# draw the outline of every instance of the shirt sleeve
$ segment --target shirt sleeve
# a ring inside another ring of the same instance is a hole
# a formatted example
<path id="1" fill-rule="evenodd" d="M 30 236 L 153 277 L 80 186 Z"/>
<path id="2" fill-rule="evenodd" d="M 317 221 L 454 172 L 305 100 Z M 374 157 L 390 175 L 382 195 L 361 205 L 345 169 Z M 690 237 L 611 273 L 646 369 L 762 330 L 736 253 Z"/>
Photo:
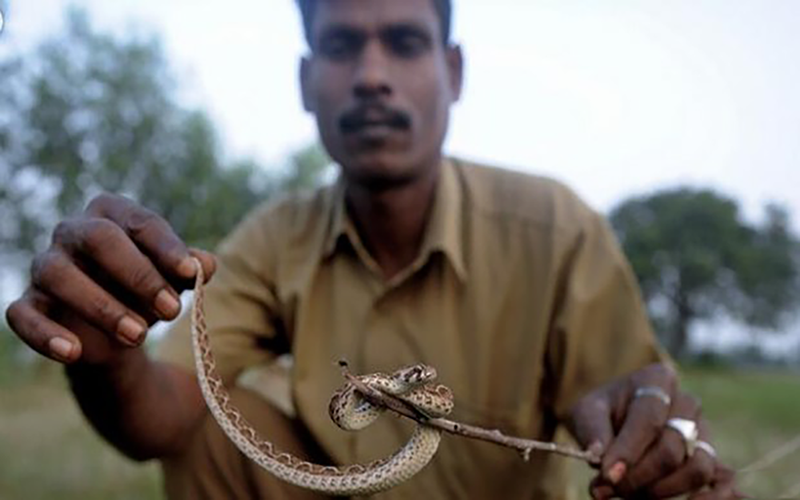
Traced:
<path id="1" fill-rule="evenodd" d="M 567 418 L 572 407 L 581 396 L 606 383 L 654 362 L 669 362 L 668 356 L 657 342 L 652 330 L 635 277 L 608 223 L 598 214 L 586 208 L 588 213 L 561 269 L 559 280 L 559 296 L 551 325 L 547 357 L 554 392 L 551 396 L 555 415 L 562 420 Z"/>
<path id="2" fill-rule="evenodd" d="M 278 241 L 269 237 L 269 217 L 265 208 L 254 211 L 219 245 L 217 252 L 218 270 L 206 287 L 205 308 L 208 332 L 212 350 L 216 359 L 218 372 L 226 383 L 231 383 L 244 368 L 274 359 L 285 346 L 285 337 L 278 326 L 278 302 L 274 282 L 274 250 L 269 247 L 269 241 Z M 190 335 L 190 315 L 187 308 L 157 345 L 155 354 L 158 359 L 178 365 L 194 373 L 194 361 Z"/>

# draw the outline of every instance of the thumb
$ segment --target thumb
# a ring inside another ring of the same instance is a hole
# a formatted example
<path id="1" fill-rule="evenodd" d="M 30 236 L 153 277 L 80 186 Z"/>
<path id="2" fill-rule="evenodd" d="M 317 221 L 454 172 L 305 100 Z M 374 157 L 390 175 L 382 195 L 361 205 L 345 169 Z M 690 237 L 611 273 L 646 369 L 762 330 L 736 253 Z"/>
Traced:
<path id="1" fill-rule="evenodd" d="M 606 399 L 595 396 L 588 396 L 578 402 L 573 408 L 568 425 L 573 436 L 581 447 L 589 451 L 599 459 L 605 451 L 613 438 L 613 430 L 610 407 Z"/>

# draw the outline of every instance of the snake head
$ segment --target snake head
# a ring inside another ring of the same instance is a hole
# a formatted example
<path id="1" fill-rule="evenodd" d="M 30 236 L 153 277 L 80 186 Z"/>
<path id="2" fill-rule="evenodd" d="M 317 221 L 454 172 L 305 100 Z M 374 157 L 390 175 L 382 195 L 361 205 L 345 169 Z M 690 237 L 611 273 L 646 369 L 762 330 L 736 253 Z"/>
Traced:
<path id="1" fill-rule="evenodd" d="M 431 366 L 423 364 L 417 364 L 402 368 L 394 372 L 393 377 L 398 380 L 410 386 L 417 386 L 434 380 L 437 376 L 436 369 Z"/>

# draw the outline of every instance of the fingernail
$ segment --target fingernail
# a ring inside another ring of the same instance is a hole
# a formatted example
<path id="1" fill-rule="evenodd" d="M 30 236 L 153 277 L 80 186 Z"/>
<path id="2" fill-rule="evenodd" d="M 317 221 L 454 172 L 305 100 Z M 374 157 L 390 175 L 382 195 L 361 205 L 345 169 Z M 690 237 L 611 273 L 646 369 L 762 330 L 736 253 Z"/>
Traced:
<path id="1" fill-rule="evenodd" d="M 134 346 L 139 345 L 146 330 L 146 328 L 138 322 L 129 316 L 124 316 L 119 322 L 117 329 L 117 333 Z"/>
<path id="2" fill-rule="evenodd" d="M 73 350 L 73 344 L 68 340 L 58 337 L 53 337 L 48 343 L 48 348 L 52 354 L 63 361 L 70 361 Z"/>
<path id="3" fill-rule="evenodd" d="M 625 463 L 621 462 L 617 462 L 610 468 L 607 474 L 608 479 L 612 484 L 616 484 L 620 482 L 624 476 L 626 472 L 626 467 Z"/>
<path id="4" fill-rule="evenodd" d="M 164 289 L 157 294 L 154 305 L 156 310 L 162 319 L 170 319 L 175 317 L 180 311 L 180 304 L 177 298 L 175 298 L 168 290 Z"/>
<path id="5" fill-rule="evenodd" d="M 176 270 L 181 277 L 187 278 L 195 278 L 197 270 L 194 257 L 188 256 L 179 263 L 179 264 Z"/>
<path id="6" fill-rule="evenodd" d="M 587 449 L 588 452 L 595 457 L 601 457 L 603 453 L 604 449 L 603 443 L 599 441 L 594 441 Z"/>

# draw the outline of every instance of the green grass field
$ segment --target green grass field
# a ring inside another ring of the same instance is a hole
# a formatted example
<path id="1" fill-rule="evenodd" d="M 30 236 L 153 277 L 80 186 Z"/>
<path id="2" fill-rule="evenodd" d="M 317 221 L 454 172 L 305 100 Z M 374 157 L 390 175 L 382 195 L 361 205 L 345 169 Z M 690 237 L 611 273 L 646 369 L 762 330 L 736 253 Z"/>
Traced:
<path id="1" fill-rule="evenodd" d="M 739 483 L 742 490 L 747 494 L 760 499 L 800 498 L 800 396 L 800 375 L 796 374 L 761 372 L 740 372 L 728 370 L 686 370 L 683 384 L 688 390 L 702 399 L 705 417 L 711 422 L 714 440 L 721 456 L 725 461 L 738 469 L 744 468 L 772 451 L 793 443 L 793 451 L 770 467 L 763 470 L 740 474 Z"/>
<path id="2" fill-rule="evenodd" d="M 158 466 L 155 464 L 139 465 L 126 460 L 94 433 L 83 418 L 68 392 L 67 386 L 60 375 L 46 370 L 19 384 L 4 383 L 0 388 L 0 483 L 0 500 L 33 499 L 98 500 L 105 499 L 162 499 Z"/>
<path id="3" fill-rule="evenodd" d="M 49 368 L 25 378 L 25 382 L 11 383 L 7 376 L 0 386 L 0 499 L 162 499 L 158 466 L 154 464 L 138 465 L 124 459 L 97 437 L 85 423 L 67 391 L 66 385 L 58 373 Z M 745 372 L 716 369 L 692 369 L 684 371 L 684 386 L 703 400 L 705 415 L 710 420 L 719 452 L 725 461 L 738 468 L 751 464 L 763 455 L 800 436 L 800 375 Z M 792 496 L 800 499 L 800 449 L 766 470 L 740 476 L 743 491 L 761 500 Z"/>

